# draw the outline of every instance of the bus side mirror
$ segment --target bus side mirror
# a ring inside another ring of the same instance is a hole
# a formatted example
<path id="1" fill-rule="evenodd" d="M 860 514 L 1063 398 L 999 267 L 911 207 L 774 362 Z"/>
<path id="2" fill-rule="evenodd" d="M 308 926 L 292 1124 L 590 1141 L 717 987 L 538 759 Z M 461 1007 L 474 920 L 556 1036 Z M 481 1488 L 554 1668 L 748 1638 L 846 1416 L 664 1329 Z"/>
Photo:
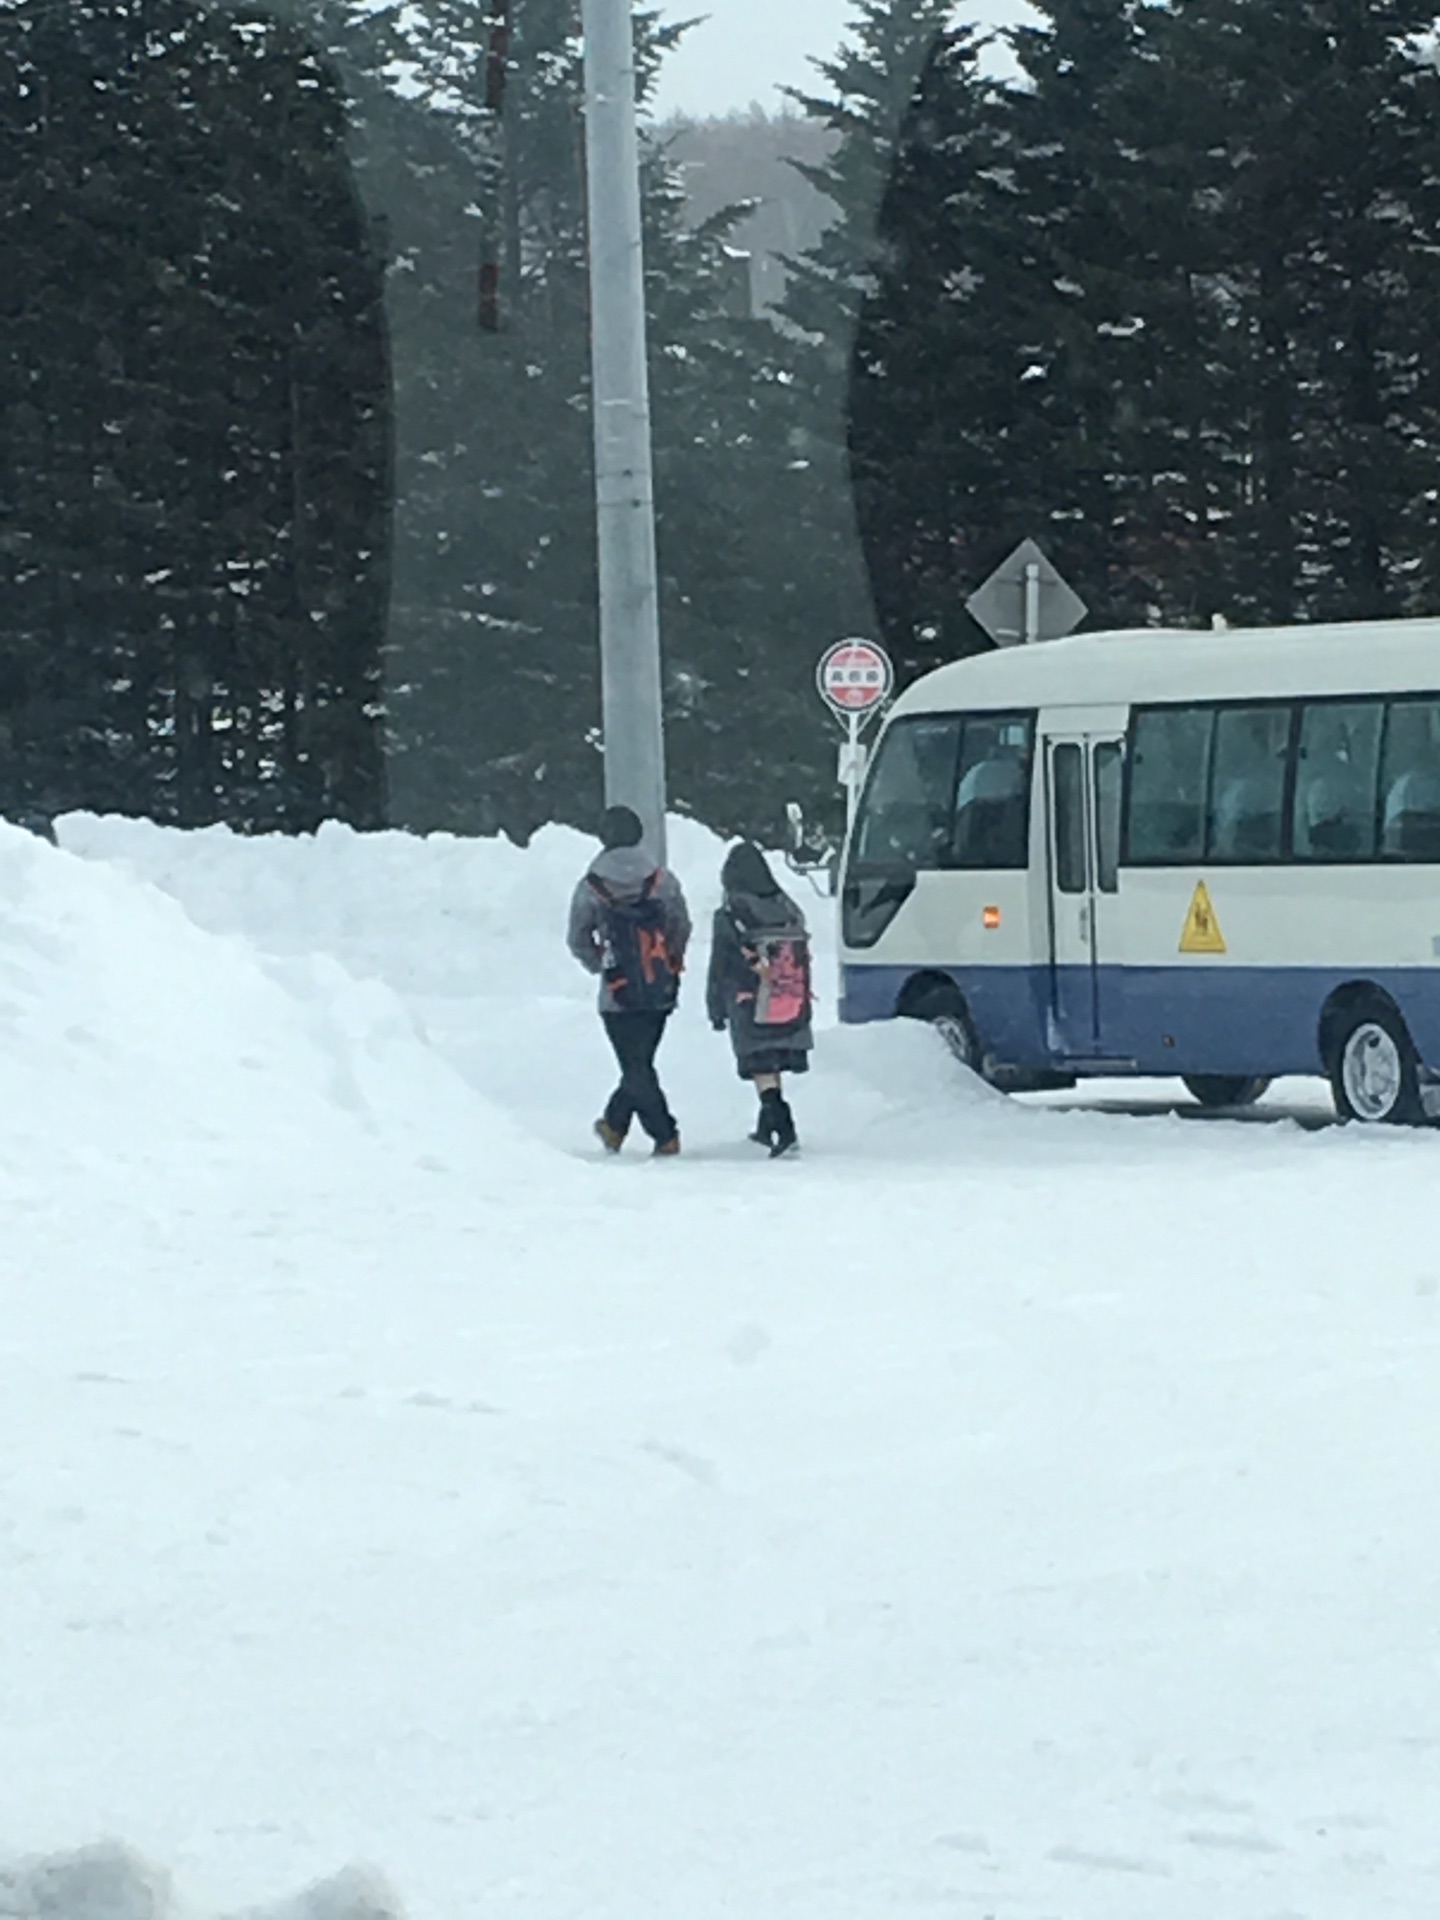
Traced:
<path id="1" fill-rule="evenodd" d="M 819 889 L 832 896 L 837 892 L 840 853 L 838 849 L 823 834 L 812 844 L 801 804 L 792 801 L 786 804 L 786 836 L 785 857 L 787 866 L 794 872 L 803 876 Z"/>

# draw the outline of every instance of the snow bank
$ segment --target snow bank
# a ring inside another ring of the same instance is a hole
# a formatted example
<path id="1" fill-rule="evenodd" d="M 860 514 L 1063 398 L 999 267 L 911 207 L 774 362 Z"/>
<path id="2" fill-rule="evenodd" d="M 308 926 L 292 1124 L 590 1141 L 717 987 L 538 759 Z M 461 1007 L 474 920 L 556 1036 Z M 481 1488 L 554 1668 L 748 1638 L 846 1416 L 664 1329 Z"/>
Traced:
<path id="1" fill-rule="evenodd" d="M 267 952 L 331 955 L 358 978 L 381 979 L 403 994 L 572 999 L 584 988 L 562 939 L 571 891 L 596 851 L 596 841 L 566 827 L 546 826 L 524 850 L 503 837 L 465 840 L 445 833 L 422 837 L 396 832 L 361 834 L 332 822 L 308 837 L 240 837 L 221 827 L 188 834 L 127 818 L 70 815 L 58 823 L 63 846 L 144 879 L 181 902 L 196 924 L 213 932 L 243 935 Z M 701 933 L 719 900 L 718 876 L 726 844 L 695 821 L 676 817 L 669 822 L 669 861 L 682 877 Z M 817 932 L 827 947 L 831 911 L 815 897 Z"/>
<path id="2" fill-rule="evenodd" d="M 6 1099 L 0 1113 L 0 1179 L 19 1180 L 42 1164 L 51 1179 L 66 1169 L 104 1184 L 132 1184 L 146 1174 L 163 1178 L 182 1156 L 189 1176 L 253 1167 L 280 1181 L 323 1184 L 346 1173 L 355 1157 L 417 1157 L 461 1139 L 492 1168 L 524 1150 L 519 1133 L 438 1059 L 398 995 L 377 978 L 359 979 L 329 953 L 296 939 L 285 954 L 266 953 L 242 935 L 205 926 L 130 863 L 85 861 L 5 824 L 0 829 L 0 1028 L 6 1059 Z M 277 844 L 266 851 L 275 867 L 286 857 Z M 170 834 L 156 843 L 181 847 L 184 837 Z"/>
<path id="3" fill-rule="evenodd" d="M 11 1862 L 0 1861 L 0 1920 L 199 1920 L 194 1906 L 177 1900 L 170 1875 L 119 1843 L 103 1842 L 69 1852 Z M 291 1897 L 267 1906 L 242 1909 L 227 1920 L 403 1920 L 403 1908 L 393 1889 L 373 1870 L 356 1866 L 313 1884 Z"/>

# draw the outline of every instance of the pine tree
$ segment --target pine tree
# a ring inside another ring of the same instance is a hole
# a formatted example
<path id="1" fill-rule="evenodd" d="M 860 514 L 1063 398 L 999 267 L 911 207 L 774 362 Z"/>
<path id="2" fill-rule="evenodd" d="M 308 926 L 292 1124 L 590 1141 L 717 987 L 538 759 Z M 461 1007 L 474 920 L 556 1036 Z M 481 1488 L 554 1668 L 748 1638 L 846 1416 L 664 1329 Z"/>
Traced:
<path id="1" fill-rule="evenodd" d="M 1238 0 L 1186 0 L 1164 34 L 1171 59 L 1207 79 L 1220 184 L 1208 203 L 1211 248 L 1223 297 L 1208 305 L 1207 360 L 1220 373 L 1211 405 L 1232 423 L 1234 485 L 1220 529 L 1234 614 L 1271 619 L 1375 616 L 1413 606 L 1416 576 L 1433 576 L 1431 515 L 1413 507 L 1436 483 L 1437 418 L 1425 319 L 1440 293 L 1435 250 L 1439 79 L 1424 46 L 1438 19 L 1434 7 L 1401 0 L 1314 0 L 1276 11 Z"/>
<path id="2" fill-rule="evenodd" d="M 344 153 L 342 105 L 329 70 L 293 31 L 168 0 L 127 0 L 62 8 L 21 0 L 0 12 L 0 202 L 7 276 L 0 319 L 2 625 L 15 693 L 4 803 L 11 808 L 110 807 L 184 821 L 310 827 L 329 814 L 372 825 L 384 814 L 377 703 L 386 585 L 389 494 L 387 376 L 378 283 Z"/>
<path id="3" fill-rule="evenodd" d="M 978 103 L 970 70 L 942 52 L 932 64 L 883 217 L 888 263 L 862 326 L 854 437 L 864 527 L 891 635 L 940 634 L 947 652 L 972 644 L 953 624 L 957 603 L 1016 538 L 1034 533 L 1090 604 L 1092 622 L 1360 616 L 1415 606 L 1417 581 L 1433 578 L 1431 515 L 1415 506 L 1434 491 L 1435 392 L 1421 335 L 1435 300 L 1435 68 L 1423 55 L 1431 8 L 1332 0 L 1274 10 L 1247 0 L 1185 0 L 1173 7 L 1118 0 L 1044 0 L 1041 23 L 1015 36 L 1026 82 Z"/>
<path id="4" fill-rule="evenodd" d="M 798 737 L 813 741 L 806 770 L 813 809 L 837 830 L 840 816 L 830 767 L 834 740 L 810 690 L 815 658 L 827 642 L 850 636 L 895 637 L 880 575 L 867 565 L 857 517 L 857 491 L 863 501 L 866 478 L 862 459 L 852 475 L 852 369 L 860 314 L 884 264 L 878 222 L 903 123 L 928 58 L 953 9 L 948 0 L 859 0 L 839 51 L 816 66 L 823 87 L 790 93 L 794 103 L 826 137 L 828 153 L 821 160 L 797 163 L 797 171 L 828 201 L 830 219 L 818 242 L 786 261 L 790 277 L 767 353 L 767 402 L 783 422 L 786 442 L 784 536 L 801 565 L 788 571 L 795 585 L 786 608 L 792 657 L 803 660 L 806 710 L 815 715 Z"/>
<path id="5" fill-rule="evenodd" d="M 1033 353 L 1020 322 L 1015 281 L 1024 270 L 1007 245 L 994 243 L 1002 226 L 994 211 L 1013 173 L 1004 139 L 994 122 L 993 91 L 979 78 L 977 37 L 963 28 L 943 33 L 932 49 L 904 124 L 879 212 L 878 270 L 861 309 L 848 393 L 848 435 L 858 521 L 882 632 L 903 681 L 982 643 L 963 609 L 964 593 L 1001 554 L 992 530 L 1012 528 L 1025 477 L 1015 462 L 1014 413 L 1026 370 L 1016 359 Z"/>
<path id="6" fill-rule="evenodd" d="M 1134 554 L 1165 543 L 1164 510 L 1155 490 L 1169 456 L 1154 421 L 1167 361 L 1160 343 L 1169 195 L 1150 152 L 1157 125 L 1140 30 L 1145 11 L 1130 0 L 1054 0 L 1014 41 L 1028 84 L 998 88 L 979 74 L 975 36 L 959 30 L 943 37 L 928 65 L 881 215 L 885 268 L 863 316 L 856 370 L 852 439 L 861 521 L 888 639 L 912 672 L 989 644 L 963 611 L 966 597 L 1021 538 L 1036 537 L 1101 618 L 1117 624 L 1147 617 L 1155 585 Z"/>

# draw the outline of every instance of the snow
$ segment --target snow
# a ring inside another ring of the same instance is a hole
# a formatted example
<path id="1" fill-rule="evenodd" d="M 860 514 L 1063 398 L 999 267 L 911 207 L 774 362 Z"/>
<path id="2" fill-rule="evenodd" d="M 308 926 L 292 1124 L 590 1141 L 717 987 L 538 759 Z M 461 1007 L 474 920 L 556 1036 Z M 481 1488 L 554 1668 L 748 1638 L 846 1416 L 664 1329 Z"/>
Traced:
<path id="1" fill-rule="evenodd" d="M 687 1146 L 679 1162 L 600 1158 L 588 1133 L 611 1076 L 589 984 L 562 948 L 566 899 L 591 843 L 551 828 L 530 847 L 330 830 L 286 843 L 72 816 L 56 849 L 0 826 L 4 1321 L 0 1337 L 0 1782 L 0 1916 L 142 1920 L 201 1913 L 428 1920 L 878 1920 L 915 1909 L 1008 1920 L 1419 1920 L 1440 1899 L 1440 1685 L 1434 1625 L 1440 1473 L 1440 1255 L 1433 1230 L 1434 1136 L 1203 1121 L 1004 1100 L 970 1082 L 922 1030 L 820 1028 L 815 1072 L 793 1087 L 806 1156 L 772 1166 L 742 1141 L 752 1108 L 691 984 L 661 1061 Z M 714 898 L 720 843 L 678 821 L 671 853 L 702 915 Z"/>

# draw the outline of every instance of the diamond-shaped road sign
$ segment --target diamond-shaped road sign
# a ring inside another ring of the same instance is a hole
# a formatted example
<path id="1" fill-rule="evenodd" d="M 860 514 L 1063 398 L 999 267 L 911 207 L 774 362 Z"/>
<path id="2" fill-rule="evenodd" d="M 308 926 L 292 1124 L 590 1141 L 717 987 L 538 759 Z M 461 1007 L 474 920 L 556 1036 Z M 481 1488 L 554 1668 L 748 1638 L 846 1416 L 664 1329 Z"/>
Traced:
<path id="1" fill-rule="evenodd" d="M 1001 648 L 1065 637 L 1078 625 L 1088 611 L 1084 602 L 1063 580 L 1035 541 L 1025 539 L 966 602 L 967 610 Z"/>

